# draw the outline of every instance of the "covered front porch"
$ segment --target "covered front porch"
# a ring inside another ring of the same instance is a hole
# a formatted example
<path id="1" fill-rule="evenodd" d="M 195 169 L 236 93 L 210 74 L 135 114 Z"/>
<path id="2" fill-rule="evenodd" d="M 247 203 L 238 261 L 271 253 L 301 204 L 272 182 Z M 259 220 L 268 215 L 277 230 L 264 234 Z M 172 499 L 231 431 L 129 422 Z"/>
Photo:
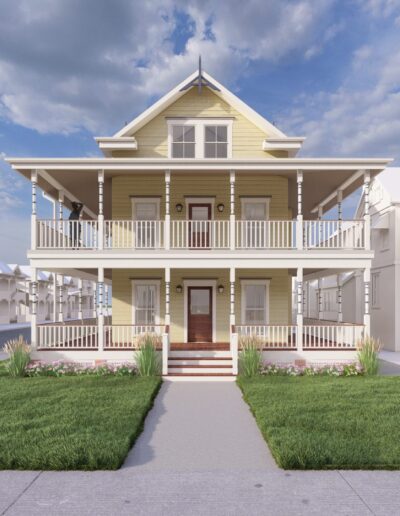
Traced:
<path id="1" fill-rule="evenodd" d="M 255 339 L 263 352 L 264 360 L 274 362 L 325 362 L 350 361 L 355 359 L 357 342 L 368 332 L 368 313 L 363 324 L 313 320 L 304 317 L 304 303 L 301 284 L 302 270 L 237 268 L 232 267 L 213 269 L 170 268 L 158 269 L 98 269 L 96 301 L 96 318 L 73 321 L 56 321 L 44 324 L 36 324 L 34 312 L 32 316 L 32 334 L 33 358 L 46 361 L 55 360 L 94 361 L 103 360 L 115 362 L 132 361 L 144 335 L 152 335 L 162 357 L 164 374 L 169 374 L 168 366 L 177 365 L 176 360 L 204 360 L 221 359 L 229 369 L 229 374 L 237 374 L 239 351 L 251 337 Z M 292 297 L 292 279 L 295 274 L 300 289 L 299 299 Z M 69 270 L 70 276 L 79 271 Z M 105 293 L 105 283 L 107 283 L 107 297 Z"/>

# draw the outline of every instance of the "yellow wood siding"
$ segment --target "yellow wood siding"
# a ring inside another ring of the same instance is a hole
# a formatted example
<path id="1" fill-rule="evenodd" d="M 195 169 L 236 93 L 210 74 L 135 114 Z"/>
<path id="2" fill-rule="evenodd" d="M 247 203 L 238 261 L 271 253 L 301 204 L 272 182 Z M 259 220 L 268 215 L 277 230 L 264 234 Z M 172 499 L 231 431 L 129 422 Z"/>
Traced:
<path id="1" fill-rule="evenodd" d="M 226 207 L 222 213 L 215 210 L 214 219 L 229 219 L 230 207 L 230 186 L 228 173 L 212 173 L 199 175 L 188 173 L 172 173 L 170 191 L 171 220 L 188 218 L 185 210 L 185 196 L 194 196 L 215 197 L 215 207 L 221 202 Z M 164 174 L 134 174 L 112 177 L 112 219 L 132 219 L 132 203 L 131 196 L 161 196 L 160 215 L 164 219 L 165 209 L 165 185 Z M 287 220 L 290 215 L 288 208 L 288 178 L 272 175 L 241 174 L 237 172 L 235 189 L 236 219 L 241 219 L 241 196 L 271 196 L 269 215 L 271 219 L 280 220 Z M 181 213 L 176 212 L 175 207 L 177 203 L 183 204 L 184 208 Z"/>
<path id="2" fill-rule="evenodd" d="M 184 269 L 171 270 L 171 289 L 170 302 L 171 324 L 171 342 L 184 342 L 184 293 L 176 293 L 176 285 L 184 285 L 184 280 L 197 279 L 207 279 L 214 280 L 217 285 L 224 285 L 224 290 L 223 294 L 216 293 L 216 339 L 220 342 L 229 342 L 229 322 L 230 302 L 229 271 L 225 269 L 202 270 Z M 270 324 L 290 324 L 291 284 L 287 269 L 277 270 L 260 269 L 262 270 L 238 269 L 236 273 L 235 303 L 237 324 L 243 322 L 241 318 L 241 279 L 261 278 L 270 280 L 269 295 L 269 320 Z M 112 273 L 112 291 L 113 295 L 112 304 L 112 312 L 113 324 L 132 324 L 132 278 L 148 278 L 161 279 L 160 306 L 161 323 L 164 323 L 165 305 L 165 294 L 164 271 L 156 269 L 143 270 L 127 269 L 120 270 L 114 269 Z"/>
<path id="3" fill-rule="evenodd" d="M 166 117 L 233 117 L 232 154 L 233 158 L 258 158 L 287 157 L 287 152 L 266 152 L 262 150 L 262 143 L 265 138 L 273 136 L 262 131 L 240 113 L 221 99 L 213 92 L 205 88 L 200 96 L 195 88 L 190 90 L 183 96 L 140 129 L 134 135 L 138 143 L 138 150 L 132 152 L 114 151 L 113 157 L 168 157 L 168 131 Z"/>

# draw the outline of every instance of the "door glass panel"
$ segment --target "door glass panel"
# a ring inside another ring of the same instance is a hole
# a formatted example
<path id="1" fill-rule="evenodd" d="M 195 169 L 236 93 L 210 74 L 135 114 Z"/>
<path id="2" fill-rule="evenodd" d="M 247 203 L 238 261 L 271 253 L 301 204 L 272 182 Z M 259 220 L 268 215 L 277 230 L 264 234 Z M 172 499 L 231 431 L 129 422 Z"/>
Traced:
<path id="1" fill-rule="evenodd" d="M 141 325 L 150 325 L 155 324 L 156 310 L 156 299 L 157 289 L 156 285 L 135 285 L 135 323 Z"/>
<path id="2" fill-rule="evenodd" d="M 194 220 L 208 220 L 208 216 L 209 210 L 207 206 L 202 207 L 204 206 L 199 207 L 195 206 L 192 206 L 191 211 L 191 219 Z"/>
<path id="3" fill-rule="evenodd" d="M 246 324 L 266 324 L 266 285 L 245 285 L 245 320 Z"/>
<path id="4" fill-rule="evenodd" d="M 191 315 L 210 315 L 210 291 L 207 289 L 192 289 L 190 292 L 190 311 Z"/>

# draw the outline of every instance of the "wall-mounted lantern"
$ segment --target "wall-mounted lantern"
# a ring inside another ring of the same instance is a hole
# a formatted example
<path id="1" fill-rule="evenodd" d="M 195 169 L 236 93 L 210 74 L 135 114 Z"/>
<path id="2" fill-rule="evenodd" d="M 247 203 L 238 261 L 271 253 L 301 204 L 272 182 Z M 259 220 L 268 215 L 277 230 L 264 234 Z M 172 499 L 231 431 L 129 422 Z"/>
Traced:
<path id="1" fill-rule="evenodd" d="M 218 290 L 219 294 L 223 294 L 224 290 L 224 286 L 220 284 L 218 287 Z"/>
<path id="2" fill-rule="evenodd" d="M 183 205 L 181 203 L 177 203 L 175 207 L 177 212 L 180 213 L 181 213 L 183 209 Z"/>
<path id="3" fill-rule="evenodd" d="M 221 213 L 223 212 L 225 207 L 223 203 L 219 203 L 217 206 L 217 210 Z"/>
<path id="4" fill-rule="evenodd" d="M 176 292 L 179 294 L 181 294 L 183 290 L 182 285 L 181 286 L 180 284 L 176 286 Z"/>

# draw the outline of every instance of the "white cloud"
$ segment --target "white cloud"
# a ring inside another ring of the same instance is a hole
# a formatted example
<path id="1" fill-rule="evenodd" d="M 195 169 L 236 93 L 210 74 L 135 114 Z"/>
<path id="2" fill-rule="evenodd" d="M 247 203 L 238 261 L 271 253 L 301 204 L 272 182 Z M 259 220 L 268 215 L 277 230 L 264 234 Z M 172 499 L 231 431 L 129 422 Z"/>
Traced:
<path id="1" fill-rule="evenodd" d="M 354 53 L 352 69 L 339 88 L 332 92 L 320 92 L 312 96 L 302 95 L 297 100 L 295 108 L 291 109 L 281 120 L 281 126 L 287 128 L 289 133 L 306 134 L 307 138 L 302 153 L 315 155 L 370 156 L 379 156 L 400 158 L 400 50 L 394 44 L 394 40 L 390 38 L 375 47 L 367 45 L 361 47 Z"/>
<path id="2" fill-rule="evenodd" d="M 30 220 L 28 216 L 24 217 L 13 213 L 8 213 L 6 218 L 5 212 L 0 212 L 0 222 L 1 260 L 7 263 L 26 263 L 27 261 L 26 255 L 29 247 L 30 237 Z"/>
<path id="3" fill-rule="evenodd" d="M 358 0 L 358 2 L 364 10 L 374 17 L 379 18 L 383 17 L 386 18 L 394 15 L 400 11 L 400 0 Z"/>
<path id="4" fill-rule="evenodd" d="M 110 134 L 144 108 L 149 98 L 160 95 L 196 68 L 198 53 L 203 55 L 207 70 L 217 75 L 224 82 L 234 82 L 253 60 L 268 60 L 274 62 L 290 54 L 310 58 L 320 52 L 325 42 L 337 32 L 338 27 L 330 23 L 328 14 L 335 0 L 270 0 L 267 5 L 261 0 L 249 0 L 244 7 L 243 1 L 216 2 L 209 0 L 153 0 L 149 2 L 126 0 L 84 0 L 55 1 L 51 0 L 3 0 L 0 24 L 0 115 L 14 122 L 41 132 L 68 133 L 84 128 L 99 134 Z M 189 14 L 194 31 L 179 55 L 175 54 L 171 37 L 179 22 L 179 11 Z"/>

